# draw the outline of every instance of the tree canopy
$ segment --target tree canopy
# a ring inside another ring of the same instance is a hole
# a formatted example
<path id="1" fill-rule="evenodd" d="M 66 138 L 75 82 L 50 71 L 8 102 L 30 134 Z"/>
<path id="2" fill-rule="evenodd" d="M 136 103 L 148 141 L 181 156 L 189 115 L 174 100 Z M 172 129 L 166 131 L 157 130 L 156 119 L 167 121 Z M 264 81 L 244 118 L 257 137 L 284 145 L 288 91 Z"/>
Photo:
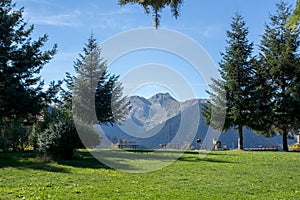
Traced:
<path id="1" fill-rule="evenodd" d="M 39 74 L 45 64 L 51 60 L 56 52 L 56 45 L 50 50 L 43 51 L 45 45 L 48 39 L 46 34 L 40 37 L 36 40 L 32 40 L 32 34 L 34 29 L 34 25 L 28 25 L 23 18 L 23 8 L 18 10 L 14 9 L 16 5 L 10 0 L 0 0 L 0 84 L 0 123 L 1 131 L 3 131 L 4 127 L 16 120 L 21 120 L 22 122 L 30 123 L 36 119 L 36 115 L 40 113 L 47 103 L 51 102 L 53 98 L 59 90 L 60 83 L 56 84 L 52 82 L 47 92 L 44 89 L 44 82 Z"/>
<path id="2" fill-rule="evenodd" d="M 171 11 L 174 17 L 177 18 L 179 17 L 180 13 L 180 8 L 183 4 L 183 0 L 119 0 L 119 5 L 133 4 L 135 3 L 141 5 L 144 9 L 147 14 L 151 13 L 152 11 L 153 15 L 153 19 L 155 28 L 158 28 L 159 24 L 160 26 L 160 21 L 162 9 L 163 9 L 168 6 L 171 8 Z"/>

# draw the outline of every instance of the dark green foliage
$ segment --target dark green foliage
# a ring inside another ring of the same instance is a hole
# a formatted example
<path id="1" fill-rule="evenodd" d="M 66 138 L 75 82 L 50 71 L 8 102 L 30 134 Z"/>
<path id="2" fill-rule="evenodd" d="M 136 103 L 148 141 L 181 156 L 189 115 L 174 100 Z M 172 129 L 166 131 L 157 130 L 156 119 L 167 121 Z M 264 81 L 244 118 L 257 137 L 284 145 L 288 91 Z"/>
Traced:
<path id="1" fill-rule="evenodd" d="M 283 148 L 286 152 L 288 150 L 287 141 L 289 133 L 293 134 L 299 132 L 299 88 L 300 77 L 299 48 L 299 28 L 290 29 L 286 25 L 288 20 L 291 15 L 291 10 L 284 1 L 277 4 L 277 14 L 270 16 L 270 22 L 265 27 L 265 31 L 261 41 L 259 58 L 260 64 L 258 67 L 264 72 L 265 80 L 263 84 L 266 84 L 265 94 L 271 94 L 268 100 L 272 111 L 271 115 L 266 116 L 272 123 L 272 128 L 278 132 L 283 136 Z"/>
<path id="2" fill-rule="evenodd" d="M 119 5 L 123 5 L 136 3 L 141 5 L 144 9 L 147 14 L 153 12 L 153 17 L 155 29 L 156 27 L 157 29 L 160 23 L 160 14 L 163 8 L 164 9 L 166 6 L 170 6 L 173 15 L 177 20 L 177 18 L 180 14 L 180 8 L 182 4 L 183 6 L 183 0 L 119 0 Z"/>
<path id="3" fill-rule="evenodd" d="M 32 127 L 32 128 L 28 137 L 28 141 L 29 145 L 31 145 L 35 151 L 36 150 L 38 149 L 37 139 L 40 132 L 39 128 L 37 128 L 37 124 L 40 122 L 36 122 Z"/>
<path id="4" fill-rule="evenodd" d="M 219 63 L 222 80 L 214 80 L 211 86 L 210 84 L 211 91 L 207 93 L 210 95 L 211 101 L 208 106 L 204 106 L 203 113 L 206 118 L 206 123 L 216 129 L 220 129 L 224 131 L 234 128 L 238 130 L 239 136 L 239 149 L 243 149 L 242 127 L 246 126 L 250 127 L 253 119 L 251 115 L 251 97 L 253 74 L 253 65 L 254 61 L 251 56 L 253 47 L 253 44 L 249 42 L 247 38 L 248 34 L 248 30 L 245 26 L 245 22 L 240 14 L 236 14 L 233 18 L 231 26 L 231 31 L 227 31 L 227 38 L 228 36 L 226 51 L 220 55 L 222 55 L 222 61 Z M 222 115 L 215 113 L 218 112 L 225 115 L 225 108 L 226 112 L 225 122 L 222 127 Z M 215 110 L 215 112 L 211 111 Z"/>
<path id="5" fill-rule="evenodd" d="M 5 146 L 9 149 L 10 148 L 14 151 L 20 150 L 24 150 L 26 144 L 28 140 L 28 130 L 25 128 L 24 127 L 21 121 L 17 120 L 15 121 L 14 121 L 7 127 L 5 127 L 5 129 L 3 139 L 5 140 L 6 137 L 7 146 Z"/>
<path id="6" fill-rule="evenodd" d="M 265 70 L 260 64 L 258 61 L 255 61 L 254 65 L 254 78 L 252 83 L 251 92 L 251 100 L 249 106 L 251 110 L 251 116 L 252 118 L 250 127 L 251 127 L 256 133 L 265 135 L 266 137 L 270 137 L 275 135 L 276 134 L 272 128 L 272 121 L 270 117 L 271 116 L 273 112 L 271 102 L 270 104 L 270 100 L 272 97 L 272 92 L 270 91 L 268 86 L 269 82 L 269 78 Z"/>
<path id="7" fill-rule="evenodd" d="M 125 97 L 122 96 L 122 85 L 118 80 L 119 76 L 108 74 L 106 61 L 101 58 L 101 51 L 92 35 L 87 44 L 84 48 L 83 53 L 79 55 L 80 58 L 75 62 L 74 67 L 77 75 L 73 77 L 71 75 L 67 74 L 66 82 L 69 87 L 69 92 L 65 92 L 66 102 L 70 102 L 70 98 L 72 97 L 73 109 L 74 116 L 79 120 L 89 124 L 94 124 L 98 123 L 103 124 L 111 124 L 121 122 L 124 120 L 129 110 L 128 103 Z"/>
<path id="8" fill-rule="evenodd" d="M 36 125 L 36 129 L 39 133 L 36 139 L 37 145 L 40 151 L 48 154 L 52 154 L 55 156 L 60 156 L 65 159 L 69 159 L 72 158 L 73 152 L 75 149 L 87 147 L 87 148 L 91 148 L 100 143 L 100 137 L 96 130 L 91 127 L 87 125 L 81 124 L 81 128 L 85 131 L 83 135 L 84 138 L 80 138 L 77 133 L 72 113 L 64 109 L 54 109 L 50 112 L 46 113 L 44 121 L 40 122 Z M 83 144 L 81 139 L 88 140 L 89 143 L 85 143 L 85 147 Z"/>
<path id="9" fill-rule="evenodd" d="M 49 36 L 44 35 L 36 40 L 32 40 L 31 36 L 34 29 L 34 25 L 28 26 L 22 16 L 24 9 L 14 10 L 15 5 L 9 0 L 0 0 L 0 82 L 0 133 L 3 134 L 5 127 L 10 127 L 16 121 L 20 121 L 29 125 L 35 121 L 36 117 L 47 103 L 49 103 L 57 93 L 60 83 L 58 84 L 52 83 L 48 91 L 43 91 L 44 83 L 39 74 L 44 65 L 50 61 L 56 52 L 56 45 L 51 50 L 43 51 L 41 50 L 47 41 Z"/>
<path id="10" fill-rule="evenodd" d="M 210 102 L 209 100 L 207 104 L 202 104 L 202 109 L 201 111 L 206 121 L 206 125 L 208 125 L 218 130 L 224 130 L 224 123 L 226 116 L 226 102 L 227 104 L 226 97 L 225 82 L 222 80 L 217 80 L 213 79 L 211 84 L 210 87 L 211 91 L 207 91 L 210 97 Z"/>
<path id="11" fill-rule="evenodd" d="M 9 142 L 6 136 L 2 135 L 1 137 L 0 135 L 0 150 L 4 151 L 8 151 L 9 147 Z"/>
<path id="12" fill-rule="evenodd" d="M 99 123 L 104 124 L 109 124 L 113 125 L 115 123 L 120 123 L 124 120 L 128 113 L 130 108 L 129 106 L 129 102 L 127 102 L 126 97 L 123 97 L 122 94 L 123 89 L 122 85 L 118 80 L 119 76 L 111 75 L 110 75 L 106 82 L 101 84 L 100 81 L 98 84 L 96 89 L 95 98 L 95 107 L 97 118 Z M 107 74 L 107 71 L 104 73 Z"/>
<path id="13" fill-rule="evenodd" d="M 72 110 L 72 91 L 74 87 L 74 78 L 71 74 L 67 72 L 64 81 L 65 84 L 67 89 L 61 88 L 61 92 L 62 102 L 61 102 L 63 107 L 69 110 Z"/>
<path id="14" fill-rule="evenodd" d="M 53 108 L 51 107 L 49 107 L 43 111 L 42 116 L 43 116 L 41 120 L 37 121 L 33 126 L 31 131 L 29 135 L 29 143 L 35 150 L 38 149 L 38 140 L 39 134 L 45 130 L 51 123 L 56 120 L 56 116 L 55 114 L 59 111 L 54 110 L 53 112 L 55 113 L 52 113 Z"/>

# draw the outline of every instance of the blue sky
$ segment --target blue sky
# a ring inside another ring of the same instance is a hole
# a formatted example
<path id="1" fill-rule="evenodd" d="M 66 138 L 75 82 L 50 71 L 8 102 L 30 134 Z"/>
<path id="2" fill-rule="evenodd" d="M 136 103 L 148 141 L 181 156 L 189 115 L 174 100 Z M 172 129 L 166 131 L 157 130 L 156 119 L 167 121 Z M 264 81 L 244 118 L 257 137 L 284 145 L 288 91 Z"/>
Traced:
<path id="1" fill-rule="evenodd" d="M 47 83 L 52 80 L 64 79 L 65 72 L 74 73 L 73 68 L 73 62 L 78 56 L 90 35 L 93 30 L 96 39 L 101 43 L 116 34 L 138 28 L 153 27 L 152 15 L 145 15 L 143 8 L 137 5 L 127 5 L 122 7 L 117 4 L 117 0 L 17 0 L 17 7 L 25 7 L 24 18 L 31 24 L 35 24 L 35 29 L 33 35 L 33 39 L 45 33 L 49 35 L 49 41 L 46 48 L 50 48 L 54 43 L 58 44 L 58 52 L 52 61 L 43 68 L 42 75 Z M 164 9 L 162 15 L 160 28 L 166 28 L 180 32 L 191 38 L 201 45 L 209 55 L 216 65 L 220 60 L 220 52 L 224 51 L 226 44 L 226 32 L 230 27 L 231 18 L 235 12 L 241 13 L 245 19 L 250 32 L 249 37 L 250 41 L 254 41 L 256 50 L 259 43 L 260 37 L 264 31 L 264 23 L 268 21 L 268 16 L 275 11 L 275 4 L 280 0 L 185 0 L 184 5 L 181 9 L 181 15 L 177 20 L 173 18 L 169 8 Z M 194 97 L 207 97 L 205 90 L 207 87 L 201 78 L 196 76 L 191 66 L 183 60 L 177 60 L 172 55 L 155 51 L 147 51 L 143 52 L 137 52 L 119 59 L 115 66 L 122 65 L 126 67 L 121 70 L 118 67 L 110 66 L 109 70 L 122 76 L 129 70 L 133 69 L 139 65 L 153 63 L 160 63 L 174 69 L 190 82 L 194 91 Z M 134 94 L 142 95 L 148 97 L 157 92 L 168 92 L 173 93 L 166 87 L 160 86 L 156 84 L 146 86 L 135 89 Z M 297 0 L 287 0 L 286 2 L 290 4 L 294 7 Z M 186 97 L 182 97 L 181 100 L 192 98 L 192 96 L 188 95 Z"/>

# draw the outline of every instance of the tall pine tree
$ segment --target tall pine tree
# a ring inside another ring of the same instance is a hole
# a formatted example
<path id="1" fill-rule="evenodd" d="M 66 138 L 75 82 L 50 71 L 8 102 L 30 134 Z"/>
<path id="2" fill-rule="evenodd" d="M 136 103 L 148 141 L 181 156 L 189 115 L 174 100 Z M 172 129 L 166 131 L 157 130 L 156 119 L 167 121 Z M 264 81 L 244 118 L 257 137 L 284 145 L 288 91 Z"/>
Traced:
<path id="1" fill-rule="evenodd" d="M 73 97 L 73 101 L 74 115 L 80 120 L 85 123 L 92 124 L 113 124 L 123 121 L 128 113 L 129 109 L 129 104 L 126 99 L 122 94 L 123 89 L 121 84 L 118 80 L 118 76 L 108 73 L 106 61 L 101 56 L 101 50 L 98 46 L 96 40 L 92 34 L 83 50 L 83 54 L 80 54 L 79 57 L 74 64 L 74 68 L 77 74 L 77 75 L 73 77 L 67 74 L 67 82 L 70 88 L 71 93 L 65 93 L 67 98 L 65 100 L 69 102 L 68 98 Z"/>
<path id="2" fill-rule="evenodd" d="M 277 4 L 277 14 L 270 16 L 270 22 L 265 25 L 265 32 L 262 38 L 260 46 L 260 52 L 259 56 L 260 64 L 259 66 L 264 73 L 268 80 L 265 91 L 268 91 L 271 95 L 269 102 L 272 112 L 268 117 L 271 122 L 272 120 L 272 128 L 283 136 L 283 150 L 288 152 L 288 138 L 289 134 L 297 133 L 299 129 L 299 70 L 300 67 L 299 62 L 298 47 L 299 49 L 299 28 L 290 29 L 286 25 L 291 14 L 291 10 L 287 4 L 282 1 Z"/>
<path id="3" fill-rule="evenodd" d="M 238 149 L 243 149 L 243 126 L 250 126 L 253 119 L 251 116 L 251 106 L 250 108 L 253 74 L 253 59 L 251 56 L 253 48 L 253 43 L 250 43 L 247 38 L 248 34 L 248 30 L 245 26 L 245 22 L 242 16 L 238 13 L 232 18 L 231 30 L 226 32 L 228 38 L 227 42 L 228 46 L 226 48 L 225 53 L 221 53 L 222 59 L 220 63 L 219 62 L 222 80 L 213 80 L 213 84 L 210 86 L 211 90 L 208 94 L 210 95 L 211 101 L 210 105 L 204 107 L 203 113 L 206 119 L 207 124 L 213 127 L 226 131 L 232 128 L 236 129 L 238 132 Z M 222 128 L 218 122 L 219 118 L 213 119 L 210 117 L 215 113 L 212 113 L 212 107 L 227 109 L 226 110 L 225 124 Z"/>
<path id="4" fill-rule="evenodd" d="M 44 65 L 50 61 L 56 52 L 56 45 L 51 50 L 45 51 L 41 50 L 47 41 L 49 36 L 44 35 L 36 40 L 32 40 L 31 35 L 34 29 L 33 25 L 29 26 L 23 19 L 23 9 L 15 10 L 15 4 L 13 4 L 11 0 L 0 0 L 0 132 L 4 130 L 6 126 L 10 126 L 10 124 L 17 120 L 26 121 L 28 124 L 35 120 L 37 114 L 39 114 L 43 108 L 59 90 L 59 84 L 52 83 L 49 90 L 45 92 L 44 89 L 44 83 L 39 74 Z"/>

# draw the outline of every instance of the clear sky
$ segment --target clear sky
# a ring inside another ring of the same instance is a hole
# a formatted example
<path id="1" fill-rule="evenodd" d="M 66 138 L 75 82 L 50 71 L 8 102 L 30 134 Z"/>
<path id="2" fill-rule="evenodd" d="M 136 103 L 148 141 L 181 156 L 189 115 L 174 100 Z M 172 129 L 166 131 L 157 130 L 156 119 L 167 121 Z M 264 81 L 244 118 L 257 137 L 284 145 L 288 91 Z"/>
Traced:
<path id="1" fill-rule="evenodd" d="M 152 15 L 145 15 L 143 8 L 137 5 L 127 5 L 122 7 L 117 4 L 117 0 L 16 0 L 17 6 L 25 8 L 24 17 L 31 24 L 35 24 L 33 39 L 45 33 L 49 35 L 49 41 L 46 47 L 49 48 L 54 44 L 58 44 L 58 52 L 52 61 L 43 68 L 42 75 L 47 83 L 53 80 L 63 79 L 66 71 L 74 74 L 73 67 L 73 62 L 78 56 L 92 31 L 99 44 L 116 34 L 138 28 L 153 27 Z M 256 51 L 259 44 L 260 37 L 264 31 L 264 23 L 268 21 L 269 14 L 275 12 L 275 4 L 280 0 L 185 0 L 181 11 L 181 15 L 177 20 L 173 18 L 169 8 L 164 9 L 162 15 L 160 28 L 166 28 L 180 32 L 191 38 L 204 48 L 216 65 L 220 60 L 220 52 L 224 52 L 226 44 L 226 32 L 230 27 L 231 18 L 235 12 L 239 12 L 245 19 L 250 32 L 249 39 L 255 43 Z M 204 91 L 208 88 L 200 76 L 196 76 L 190 64 L 183 60 L 167 52 L 149 51 L 133 52 L 132 54 L 122 57 L 109 67 L 110 71 L 121 75 L 121 79 L 130 71 L 143 64 L 151 67 L 148 63 L 154 63 L 163 65 L 173 69 L 190 83 L 196 97 L 204 98 L 208 96 Z M 125 93 L 129 95 L 136 94 L 148 97 L 157 92 L 170 92 L 176 97 L 178 96 L 168 88 L 168 85 L 150 84 L 136 88 L 133 92 L 126 93 L 126 85 Z M 296 4 L 296 0 L 286 0 L 293 8 Z M 191 94 L 185 97 L 181 97 L 180 100 L 192 98 Z M 120 64 L 124 67 L 120 70 Z"/>

